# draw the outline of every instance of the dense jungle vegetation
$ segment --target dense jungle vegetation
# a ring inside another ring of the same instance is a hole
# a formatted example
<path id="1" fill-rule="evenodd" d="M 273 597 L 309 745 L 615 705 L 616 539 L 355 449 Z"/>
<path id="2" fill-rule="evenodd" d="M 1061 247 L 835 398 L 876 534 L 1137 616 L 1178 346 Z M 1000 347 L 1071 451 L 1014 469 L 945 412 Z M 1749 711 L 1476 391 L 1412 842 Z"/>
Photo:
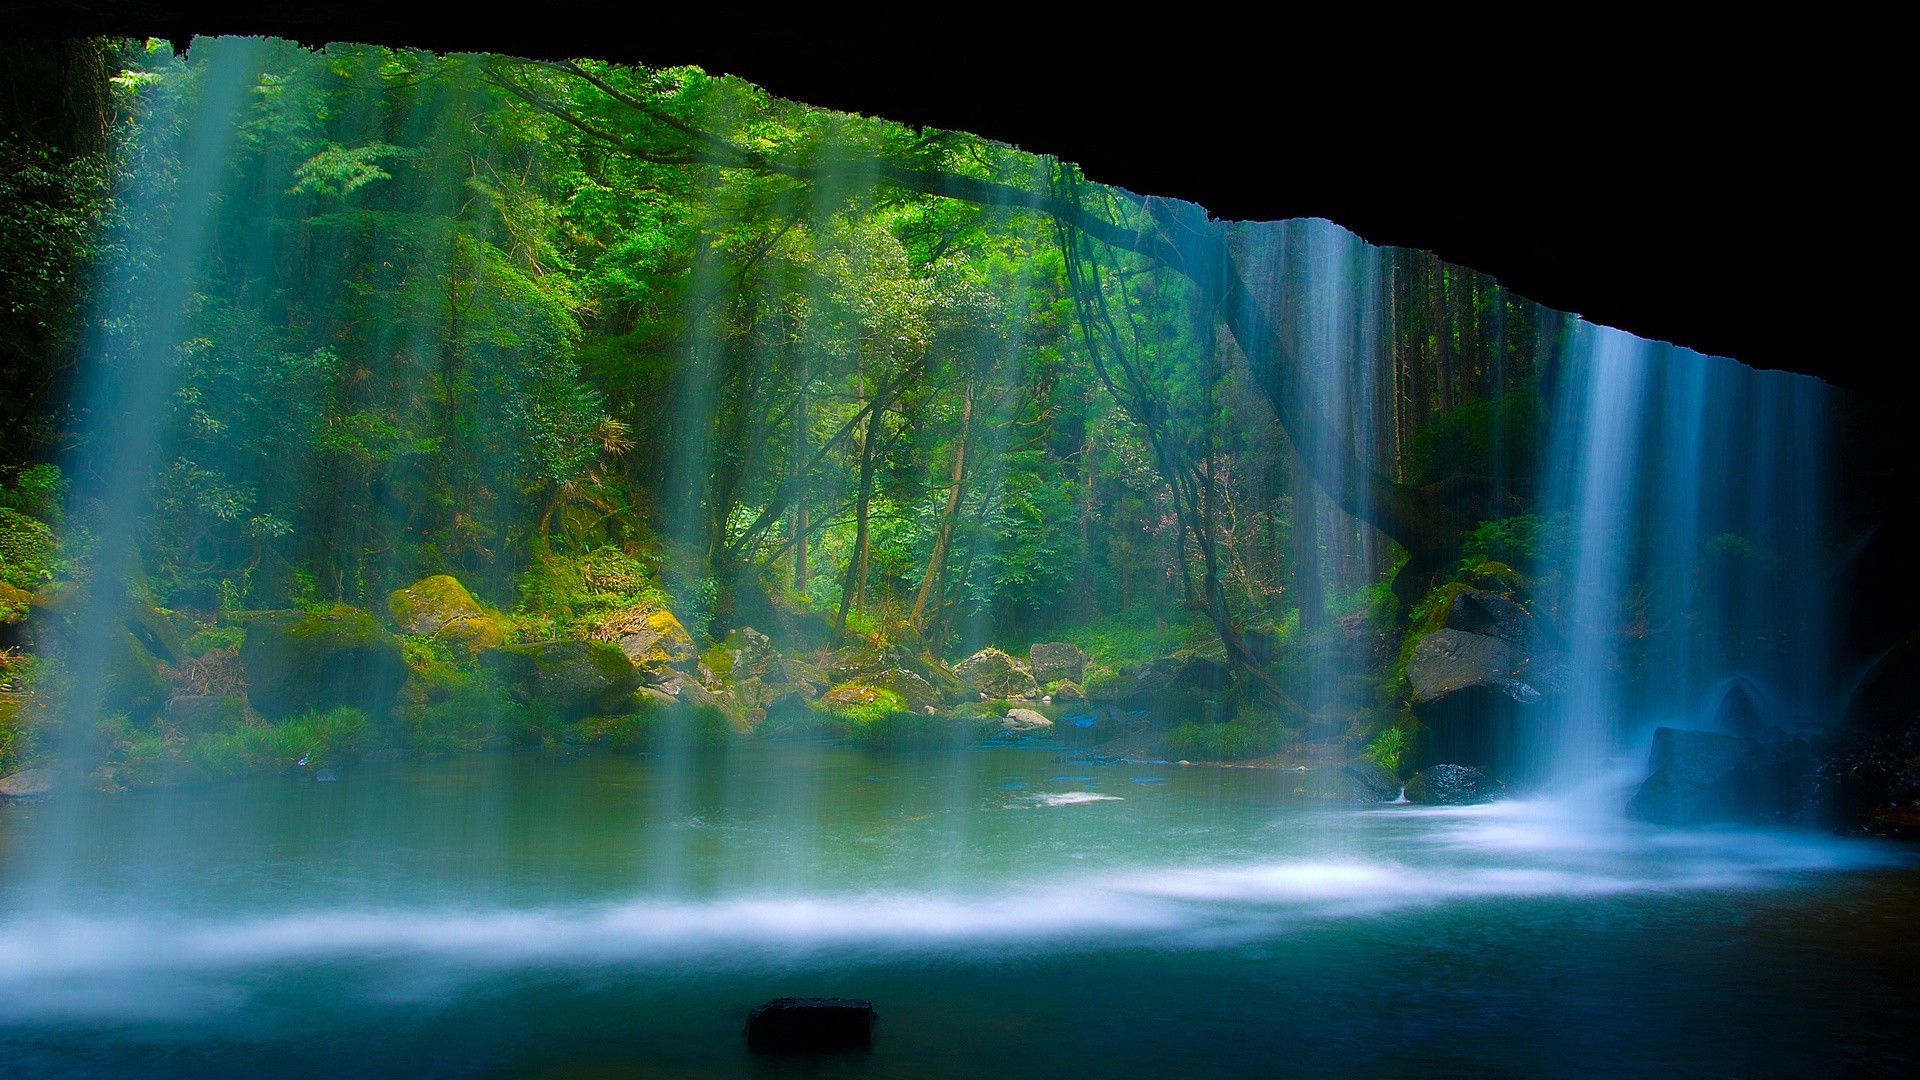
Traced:
<path id="1" fill-rule="evenodd" d="M 1111 699 L 1152 669 L 1207 700 L 1169 745 L 1194 756 L 1251 757 L 1323 729 L 1376 746 L 1394 764 L 1408 737 L 1400 628 L 1431 613 L 1430 588 L 1465 575 L 1512 585 L 1551 526 L 1528 515 L 1544 393 L 1570 321 L 1422 253 L 1367 249 L 1323 223 L 1213 224 L 1196 208 L 1102 188 L 1066 164 L 981 140 L 807 108 L 703 71 L 207 41 L 184 59 L 163 44 L 95 43 L 102 98 L 59 140 L 16 129 L 0 146 L 4 455 L 0 566 L 9 651 L 0 775 L 50 750 L 45 701 L 59 684 L 59 622 L 77 608 L 121 433 L 119 394 L 158 348 L 168 389 L 150 484 L 141 494 L 132 608 L 105 700 L 109 770 L 185 760 L 226 772 L 320 747 L 452 749 L 506 741 L 648 743 L 649 707 L 699 709 L 709 730 L 852 723 L 886 744 L 929 711 L 998 715 L 1008 698 Z M 175 335 L 156 329 L 204 123 L 218 78 L 240 86 Z M 1312 672 L 1327 648 L 1371 656 L 1376 685 L 1336 709 Z M 1017 656 L 1035 691 L 948 666 L 991 645 Z M 1023 661 L 1034 642 L 1074 645 L 1066 676 Z M 352 694 L 308 670 L 334 654 L 355 656 Z"/>

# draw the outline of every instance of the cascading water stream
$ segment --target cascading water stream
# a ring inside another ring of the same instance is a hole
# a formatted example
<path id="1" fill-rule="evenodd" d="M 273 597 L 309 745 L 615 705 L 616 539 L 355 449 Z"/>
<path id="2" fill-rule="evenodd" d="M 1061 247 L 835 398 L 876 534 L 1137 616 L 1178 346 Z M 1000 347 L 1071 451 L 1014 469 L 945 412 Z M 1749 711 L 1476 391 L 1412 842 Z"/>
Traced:
<path id="1" fill-rule="evenodd" d="M 122 332 L 110 338 L 104 333 L 88 344 L 89 367 L 76 398 L 86 422 L 84 462 L 75 461 L 75 471 L 90 471 L 98 506 L 91 579 L 83 593 L 67 647 L 72 692 L 64 696 L 58 723 L 58 788 L 71 792 L 83 791 L 94 750 L 113 638 L 131 632 L 124 620 L 129 593 L 144 580 L 137 551 L 140 520 L 162 450 L 164 420 L 173 390 L 176 352 L 191 331 L 191 289 L 209 239 L 209 212 L 220 190 L 241 105 L 256 71 L 257 42 L 217 42 L 194 83 L 151 112 L 140 138 L 164 141 L 178 127 L 180 172 L 170 186 L 130 193 L 128 219 L 163 231 L 155 265 L 110 267 L 107 288 L 98 301 L 114 314 L 106 323 Z M 72 798 L 58 804 L 60 826 L 32 856 L 34 891 L 43 910 L 57 909 L 77 838 L 77 805 Z"/>

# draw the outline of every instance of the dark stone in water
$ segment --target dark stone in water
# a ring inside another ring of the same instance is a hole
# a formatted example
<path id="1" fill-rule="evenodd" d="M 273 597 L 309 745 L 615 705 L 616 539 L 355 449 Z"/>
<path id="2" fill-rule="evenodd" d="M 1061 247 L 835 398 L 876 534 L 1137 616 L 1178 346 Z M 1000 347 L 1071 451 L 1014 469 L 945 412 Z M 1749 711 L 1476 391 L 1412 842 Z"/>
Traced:
<path id="1" fill-rule="evenodd" d="M 870 1000 L 837 998 L 776 998 L 752 1009 L 747 1017 L 746 1036 L 750 1050 L 759 1053 L 792 1054 L 821 1053 L 870 1046 L 877 1016 Z"/>
<path id="2" fill-rule="evenodd" d="M 1810 745 L 1799 740 L 1785 738 L 1765 740 L 1716 732 L 1661 728 L 1656 730 L 1649 760 L 1649 776 L 1627 803 L 1627 816 L 1656 824 L 1683 825 L 1719 821 L 1772 821 L 1793 819 L 1805 800 L 1815 766 Z"/>
<path id="3" fill-rule="evenodd" d="M 1502 786 L 1483 769 L 1453 764 L 1438 764 L 1418 772 L 1405 786 L 1405 796 L 1410 802 L 1433 805 L 1467 805 L 1492 801 L 1502 793 Z"/>
<path id="4" fill-rule="evenodd" d="M 326 769 L 322 769 L 313 776 L 316 782 L 326 783 L 337 782 L 338 778 L 331 770 Z"/>

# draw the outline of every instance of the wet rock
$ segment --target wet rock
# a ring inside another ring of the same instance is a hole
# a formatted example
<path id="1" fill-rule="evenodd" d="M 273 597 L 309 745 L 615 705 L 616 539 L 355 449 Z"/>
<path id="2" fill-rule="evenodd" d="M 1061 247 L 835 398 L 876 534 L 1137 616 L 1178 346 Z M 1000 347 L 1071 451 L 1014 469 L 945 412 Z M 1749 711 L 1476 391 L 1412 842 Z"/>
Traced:
<path id="1" fill-rule="evenodd" d="M 501 645 L 505 639 L 505 620 L 479 603 L 457 579 L 450 575 L 434 575 L 388 594 L 387 609 L 396 629 L 405 634 L 430 637 L 447 641 L 470 652 L 478 652 Z"/>
<path id="2" fill-rule="evenodd" d="M 238 655 L 248 684 L 248 699 L 255 710 L 270 719 L 341 706 L 356 707 L 377 718 L 386 714 L 409 673 L 397 640 L 385 631 L 371 614 L 345 605 L 323 612 L 264 612 L 251 619 Z"/>
<path id="3" fill-rule="evenodd" d="M 1411 802 L 1430 805 L 1466 805 L 1489 802 L 1503 793 L 1504 788 L 1483 769 L 1453 764 L 1437 764 L 1418 772 L 1405 786 L 1405 797 Z"/>
<path id="4" fill-rule="evenodd" d="M 750 627 L 740 627 L 729 631 L 725 638 L 707 651 L 700 659 L 718 680 L 736 683 L 761 677 L 769 664 L 778 659 L 779 655 L 770 638 Z"/>
<path id="5" fill-rule="evenodd" d="M 1719 821 L 1774 821 L 1795 819 L 1808 799 L 1816 766 L 1810 743 L 1788 738 L 1764 740 L 1718 732 L 1657 728 L 1648 764 L 1650 774 L 1628 802 L 1627 816 L 1654 824 L 1685 825 Z"/>
<path id="6" fill-rule="evenodd" d="M 1088 657 L 1081 649 L 1069 643 L 1048 642 L 1034 644 L 1029 651 L 1031 674 L 1036 681 L 1042 684 L 1065 680 L 1077 683 L 1084 679 Z"/>
<path id="7" fill-rule="evenodd" d="M 1355 796 L 1358 801 L 1377 802 L 1389 802 L 1397 800 L 1404 786 L 1397 776 L 1371 761 L 1359 760 L 1346 764 L 1341 770 L 1354 784 Z"/>
<path id="8" fill-rule="evenodd" d="M 1039 687 L 1030 671 L 1015 659 L 997 648 L 989 647 L 979 651 L 954 667 L 954 674 L 968 690 L 985 695 L 991 699 L 1038 697 Z"/>
<path id="9" fill-rule="evenodd" d="M 1821 750 L 1813 767 L 1808 819 L 1844 833 L 1920 838 L 1920 723 L 1903 730 L 1867 732 L 1835 737 Z"/>
<path id="10" fill-rule="evenodd" d="M 608 715 L 630 708 L 640 680 L 621 649 L 606 642 L 566 640 L 507 645 L 483 653 L 482 662 L 497 672 L 526 701 L 567 716 Z"/>
<path id="11" fill-rule="evenodd" d="M 1022 708 L 1014 708 L 1008 710 L 1000 725 L 1002 730 L 1019 734 L 1027 734 L 1051 730 L 1054 726 L 1053 720 L 1035 711 Z"/>
<path id="12" fill-rule="evenodd" d="M 1524 651 L 1530 651 L 1536 646 L 1538 630 L 1532 615 L 1521 605 L 1507 598 L 1484 590 L 1468 589 L 1457 594 L 1450 603 L 1445 620 L 1445 628 L 1473 634 L 1496 637 Z"/>
<path id="13" fill-rule="evenodd" d="M 0 778 L 0 797 L 23 801 L 44 799 L 52 793 L 54 785 L 54 772 L 47 769 L 27 769 Z"/>
<path id="14" fill-rule="evenodd" d="M 754 1052 L 784 1054 L 829 1052 L 870 1046 L 877 1015 L 870 1000 L 835 998 L 777 998 L 753 1008 L 748 1015 L 745 1032 L 749 1048 Z"/>

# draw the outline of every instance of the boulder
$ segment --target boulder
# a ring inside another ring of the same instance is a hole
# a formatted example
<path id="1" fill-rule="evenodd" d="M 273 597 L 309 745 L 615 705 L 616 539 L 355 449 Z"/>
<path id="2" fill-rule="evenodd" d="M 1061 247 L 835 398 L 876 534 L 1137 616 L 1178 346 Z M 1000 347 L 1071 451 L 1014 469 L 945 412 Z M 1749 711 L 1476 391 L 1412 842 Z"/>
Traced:
<path id="1" fill-rule="evenodd" d="M 1683 825 L 1729 820 L 1770 821 L 1792 816 L 1811 793 L 1807 790 L 1817 769 L 1811 746 L 1794 739 L 1763 740 L 1718 732 L 1660 728 L 1655 731 L 1648 765 L 1650 774 L 1626 804 L 1628 817 L 1656 824 Z"/>
<path id="2" fill-rule="evenodd" d="M 1390 802 L 1399 798 L 1404 786 L 1397 776 L 1369 760 L 1356 760 L 1345 765 L 1341 771 L 1352 781 L 1355 800 L 1369 802 Z"/>
<path id="3" fill-rule="evenodd" d="M 239 655 L 248 686 L 248 700 L 263 717 L 275 719 L 316 709 L 352 706 L 376 718 L 386 714 L 409 673 L 398 642 L 369 612 L 342 605 L 325 612 L 286 611 L 259 613 L 249 622 Z"/>
<path id="4" fill-rule="evenodd" d="M 1000 725 L 1002 730 L 1018 734 L 1025 734 L 1051 730 L 1055 726 L 1051 719 L 1035 711 L 1022 708 L 1014 708 L 1008 710 Z"/>
<path id="5" fill-rule="evenodd" d="M 1023 664 L 999 649 L 988 646 L 955 666 L 954 674 L 965 688 L 990 699 L 1027 698 L 1037 697 L 1040 689 L 1032 674 Z"/>
<path id="6" fill-rule="evenodd" d="M 26 769 L 0 778 L 0 797 L 25 801 L 43 799 L 52 793 L 54 785 L 54 772 L 47 769 Z"/>
<path id="7" fill-rule="evenodd" d="M 690 635 L 672 611 L 660 609 L 638 614 L 611 629 L 610 637 L 645 681 L 654 684 L 672 679 L 675 674 L 685 672 L 698 664 L 699 658 Z"/>
<path id="8" fill-rule="evenodd" d="M 483 663 L 497 671 L 524 701 L 573 717 L 616 714 L 631 707 L 639 681 L 631 663 L 616 645 L 595 641 L 561 640 L 500 646 L 481 655 Z"/>
<path id="9" fill-rule="evenodd" d="M 1548 647 L 1532 615 L 1517 603 L 1484 590 L 1462 589 L 1450 599 L 1441 627 L 1417 641 L 1406 667 L 1414 714 L 1431 730 L 1429 749 L 1439 760 L 1471 763 L 1503 771 L 1524 764 L 1513 757 L 1540 716 L 1536 706 L 1561 689 L 1565 678 L 1562 657 Z"/>
<path id="10" fill-rule="evenodd" d="M 443 574 L 428 577 L 387 595 L 387 609 L 393 625 L 400 633 L 442 639 L 473 653 L 500 646 L 505 640 L 506 620 L 479 603 L 455 577 Z"/>
<path id="11" fill-rule="evenodd" d="M 1034 644 L 1029 651 L 1031 674 L 1036 681 L 1043 684 L 1061 681 L 1080 682 L 1084 680 L 1088 657 L 1081 649 L 1069 643 L 1047 642 Z"/>
<path id="12" fill-rule="evenodd" d="M 829 710 L 842 713 L 868 711 L 879 708 L 889 711 L 903 711 L 903 699 L 889 690 L 862 683 L 845 683 L 828 690 L 820 700 L 820 704 Z"/>
<path id="13" fill-rule="evenodd" d="M 740 627 L 729 631 L 724 639 L 708 649 L 701 659 L 717 680 L 736 683 L 759 677 L 764 673 L 767 665 L 779 656 L 769 637 L 749 627 Z"/>
<path id="14" fill-rule="evenodd" d="M 895 667 L 872 676 L 867 680 L 867 684 L 890 691 L 900 697 L 912 711 L 921 712 L 938 706 L 943 698 L 928 681 L 912 671 Z"/>
<path id="15" fill-rule="evenodd" d="M 1088 699 L 1086 694 L 1076 682 L 1070 681 L 1062 681 L 1047 688 L 1048 693 L 1056 703 L 1066 704 L 1084 702 Z"/>
<path id="16" fill-rule="evenodd" d="M 749 1048 L 756 1053 L 820 1053 L 870 1046 L 877 1016 L 870 1001 L 862 999 L 821 998 L 776 998 L 749 1011 L 745 1032 Z"/>
<path id="17" fill-rule="evenodd" d="M 183 733 L 195 734 L 215 731 L 244 719 L 246 702 L 238 696 L 224 696 L 216 694 L 175 695 L 166 702 L 164 714 L 167 723 Z"/>
<path id="18" fill-rule="evenodd" d="M 1405 796 L 1410 802 L 1432 805 L 1468 805 L 1492 801 L 1502 793 L 1503 787 L 1483 769 L 1455 764 L 1436 764 L 1416 773 L 1405 787 Z"/>

